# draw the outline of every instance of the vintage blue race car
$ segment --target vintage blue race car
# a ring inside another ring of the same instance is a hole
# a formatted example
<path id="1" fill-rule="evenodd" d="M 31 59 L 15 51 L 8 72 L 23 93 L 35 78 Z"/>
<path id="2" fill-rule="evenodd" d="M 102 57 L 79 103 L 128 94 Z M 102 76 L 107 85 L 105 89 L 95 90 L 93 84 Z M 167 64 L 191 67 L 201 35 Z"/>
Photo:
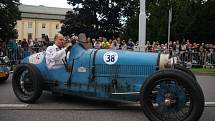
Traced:
<path id="1" fill-rule="evenodd" d="M 14 72 L 12 82 L 14 93 L 20 101 L 28 103 L 34 103 L 41 95 L 43 90 L 47 90 L 52 92 L 55 94 L 76 94 L 89 97 L 93 97 L 99 99 L 116 100 L 139 101 L 146 116 L 152 121 L 198 121 L 202 114 L 204 109 L 204 95 L 193 73 L 182 66 L 171 63 L 171 60 L 168 55 L 160 54 L 156 53 L 125 51 L 105 49 L 89 49 L 84 46 L 82 42 L 78 42 L 70 49 L 70 53 L 64 66 L 49 70 L 45 61 L 45 53 L 41 52 L 30 56 L 22 60 L 21 64 L 17 66 Z"/>

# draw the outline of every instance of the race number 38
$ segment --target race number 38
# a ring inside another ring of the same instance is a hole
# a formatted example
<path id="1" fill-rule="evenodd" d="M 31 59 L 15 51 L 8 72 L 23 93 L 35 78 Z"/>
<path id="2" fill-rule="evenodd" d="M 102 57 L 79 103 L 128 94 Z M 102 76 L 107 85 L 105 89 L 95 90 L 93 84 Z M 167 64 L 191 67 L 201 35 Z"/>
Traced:
<path id="1" fill-rule="evenodd" d="M 118 59 L 118 54 L 116 52 L 108 51 L 110 52 L 106 52 L 103 57 L 104 62 L 107 64 L 111 65 L 116 63 Z"/>

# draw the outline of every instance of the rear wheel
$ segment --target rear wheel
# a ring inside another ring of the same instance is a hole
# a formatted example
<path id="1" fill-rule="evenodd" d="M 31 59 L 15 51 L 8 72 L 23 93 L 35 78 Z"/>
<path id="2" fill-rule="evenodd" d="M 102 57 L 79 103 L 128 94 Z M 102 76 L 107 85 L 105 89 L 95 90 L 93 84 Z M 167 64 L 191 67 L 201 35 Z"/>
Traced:
<path id="1" fill-rule="evenodd" d="M 201 116 L 204 109 L 204 96 L 202 91 L 199 85 L 193 77 L 182 71 L 173 69 L 168 69 L 170 70 L 162 70 L 157 72 L 148 78 L 144 84 L 141 91 L 140 102 L 144 112 L 147 117 L 152 121 L 198 121 L 198 120 Z"/>
<path id="2" fill-rule="evenodd" d="M 34 102 L 41 96 L 42 92 L 43 85 L 43 81 L 42 77 L 40 73 L 34 65 L 30 64 L 19 64 L 14 71 L 13 78 L 12 77 L 12 82 L 13 90 L 16 96 L 20 101 L 28 103 L 32 103 Z"/>

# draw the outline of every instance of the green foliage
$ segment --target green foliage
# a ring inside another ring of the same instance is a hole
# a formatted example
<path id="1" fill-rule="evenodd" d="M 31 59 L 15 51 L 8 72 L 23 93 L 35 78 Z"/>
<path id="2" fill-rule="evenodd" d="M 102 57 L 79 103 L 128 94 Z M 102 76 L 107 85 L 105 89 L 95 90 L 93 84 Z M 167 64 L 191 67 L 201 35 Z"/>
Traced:
<path id="1" fill-rule="evenodd" d="M 67 13 L 64 25 L 63 24 L 61 33 L 65 35 L 70 35 L 74 33 L 78 33 L 83 32 L 87 33 L 88 36 L 98 37 L 99 36 L 103 36 L 110 37 L 115 36 L 120 34 L 122 29 L 122 18 L 128 18 L 134 14 L 133 9 L 135 9 L 130 7 L 133 7 L 134 2 L 132 1 L 111 0 L 68 0 L 69 4 L 73 5 L 74 9 L 74 12 L 69 12 Z"/>
<path id="2" fill-rule="evenodd" d="M 1 0 L 0 3 L 0 13 L 1 17 L 0 22 L 0 38 L 4 39 L 3 40 L 3 41 L 7 41 L 11 38 L 16 38 L 17 36 L 17 31 L 15 30 L 16 22 L 17 19 L 20 19 L 20 12 L 18 8 L 19 2 L 19 0 Z"/>
<path id="3" fill-rule="evenodd" d="M 159 41 L 163 43 L 167 42 L 168 24 L 169 9 L 172 8 L 173 12 L 171 27 L 171 40 L 175 40 L 178 39 L 182 41 L 184 39 L 191 39 L 192 41 L 199 42 L 203 41 L 209 43 L 215 43 L 215 41 L 210 41 L 214 39 L 215 23 L 215 1 L 213 0 L 150 0 L 146 0 L 147 27 L 147 40 L 155 41 Z M 70 35 L 76 33 L 84 32 L 91 36 L 95 37 L 103 35 L 108 37 L 121 35 L 127 39 L 131 37 L 135 40 L 138 40 L 139 9 L 139 0 L 129 0 L 125 1 L 121 0 L 68 0 L 68 3 L 74 6 L 74 12 L 68 12 L 66 18 L 64 26 L 62 28 L 62 33 L 66 35 Z M 122 23 L 122 18 L 125 20 Z"/>
<path id="4" fill-rule="evenodd" d="M 214 73 L 215 75 L 215 69 L 213 68 L 192 68 L 192 72 L 196 72 L 205 73 Z"/>
<path id="5" fill-rule="evenodd" d="M 196 39 L 198 41 L 202 40 L 208 43 L 212 43 L 215 44 L 214 31 L 215 33 L 215 22 L 214 24 L 215 18 L 215 1 L 213 0 L 209 0 L 204 4 L 202 4 L 195 16 L 195 19 L 191 25 L 192 27 L 189 28 L 189 31 L 193 32 L 195 35 L 197 37 L 193 39 Z"/>
<path id="6" fill-rule="evenodd" d="M 214 39 L 215 23 L 212 21 L 215 21 L 215 1 L 213 0 L 206 0 L 208 1 L 202 0 L 146 0 L 146 13 L 148 17 L 147 20 L 147 40 L 154 41 L 159 41 L 163 43 L 167 42 L 168 26 L 168 18 L 169 9 L 172 8 L 173 12 L 173 14 L 171 26 L 171 40 L 175 40 L 178 39 L 182 41 L 184 39 L 191 39 L 192 41 L 199 42 L 215 43 L 215 41 L 210 41 Z M 136 9 L 137 15 L 132 16 L 132 18 L 128 20 L 125 29 L 126 36 L 134 36 L 136 39 L 138 36 L 138 24 L 139 22 L 138 17 L 139 11 L 139 7 L 136 7 Z M 135 1 L 139 2 L 139 0 Z"/>

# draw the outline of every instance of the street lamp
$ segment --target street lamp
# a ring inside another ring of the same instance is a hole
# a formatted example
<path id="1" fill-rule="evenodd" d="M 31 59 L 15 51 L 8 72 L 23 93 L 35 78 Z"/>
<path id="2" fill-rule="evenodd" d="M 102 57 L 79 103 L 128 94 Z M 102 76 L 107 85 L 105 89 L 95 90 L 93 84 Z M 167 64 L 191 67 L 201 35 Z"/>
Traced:
<path id="1" fill-rule="evenodd" d="M 145 45 L 146 41 L 145 43 L 146 39 L 146 19 L 145 4 L 145 0 L 140 0 L 140 7 L 139 22 L 139 44 L 137 48 L 135 48 L 139 51 L 145 51 Z"/>
<path id="2" fill-rule="evenodd" d="M 168 27 L 168 49 L 169 51 L 170 41 L 170 37 L 171 33 L 169 32 L 171 32 L 171 28 L 172 16 L 172 6 L 169 10 L 169 14 Z"/>
<path id="3" fill-rule="evenodd" d="M 139 44 L 137 48 L 136 49 L 136 50 L 141 51 L 145 51 L 146 37 L 146 15 L 145 4 L 145 0 L 140 0 L 140 7 L 139 22 Z M 172 7 L 169 11 L 169 15 L 168 30 L 168 48 L 169 50 L 170 35 L 170 30 L 172 18 Z"/>

